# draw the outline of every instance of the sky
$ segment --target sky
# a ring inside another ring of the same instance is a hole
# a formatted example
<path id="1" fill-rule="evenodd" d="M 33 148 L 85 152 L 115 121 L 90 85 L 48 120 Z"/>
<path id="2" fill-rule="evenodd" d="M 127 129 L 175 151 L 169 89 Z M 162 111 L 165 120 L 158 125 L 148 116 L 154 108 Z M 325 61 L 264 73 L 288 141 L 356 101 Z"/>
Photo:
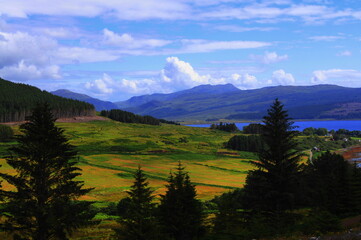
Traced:
<path id="1" fill-rule="evenodd" d="M 0 77 L 7 80 L 33 85 L 48 91 L 67 89 L 104 100 L 115 101 L 125 100 L 133 96 L 156 93 L 169 93 L 191 88 L 203 84 L 223 84 L 230 83 L 241 89 L 252 89 L 270 86 L 285 85 L 300 85 L 333 84 L 350 87 L 361 87 L 361 1 L 357 0 L 201 0 L 7 0 L 0 0 Z"/>

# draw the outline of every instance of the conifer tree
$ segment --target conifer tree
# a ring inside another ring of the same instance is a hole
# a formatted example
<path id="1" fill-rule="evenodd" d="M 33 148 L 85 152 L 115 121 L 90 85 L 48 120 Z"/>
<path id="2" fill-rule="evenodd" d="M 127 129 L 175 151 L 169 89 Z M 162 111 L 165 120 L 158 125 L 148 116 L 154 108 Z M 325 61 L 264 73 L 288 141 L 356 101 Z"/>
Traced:
<path id="1" fill-rule="evenodd" d="M 170 173 L 167 186 L 166 184 L 167 192 L 161 196 L 161 202 L 159 207 L 160 221 L 165 233 L 170 239 L 181 240 L 186 240 L 199 239 L 204 233 L 204 228 L 202 224 L 203 219 L 202 206 L 200 201 L 196 199 L 197 194 L 195 187 L 191 182 L 188 173 L 184 171 L 184 167 L 182 167 L 181 162 L 179 162 L 176 173 Z"/>
<path id="2" fill-rule="evenodd" d="M 40 104 L 34 110 L 31 116 L 27 118 L 28 121 L 20 126 L 22 134 L 16 137 L 18 144 L 10 149 L 12 155 L 6 158 L 7 163 L 16 171 L 15 175 L 1 173 L 0 176 L 16 189 L 12 191 L 1 190 L 0 194 L 5 200 L 3 215 L 5 221 L 2 225 L 3 230 L 10 232 L 15 239 L 31 239 L 36 240 L 59 239 L 68 239 L 73 230 L 83 225 L 89 224 L 94 214 L 89 209 L 91 203 L 82 201 L 75 201 L 92 189 L 83 188 L 83 182 L 73 179 L 80 175 L 80 169 L 75 166 L 77 153 L 64 135 L 64 130 L 55 126 L 55 120 L 47 104 Z"/>
<path id="3" fill-rule="evenodd" d="M 120 217 L 122 218 L 118 221 L 120 224 L 120 228 L 113 229 L 115 230 L 117 239 L 132 240 L 154 240 L 159 239 L 158 228 L 154 214 L 154 209 L 155 205 L 153 202 L 153 191 L 148 185 L 147 179 L 143 171 L 139 166 L 137 170 L 134 175 L 135 180 L 128 193 L 127 201 L 121 201 L 120 203 L 126 202 L 125 209 Z"/>
<path id="4" fill-rule="evenodd" d="M 264 144 L 264 148 L 259 152 L 259 160 L 250 162 L 257 167 L 255 170 L 251 171 L 247 178 L 245 186 L 245 206 L 253 211 L 270 213 L 271 215 L 279 217 L 287 210 L 291 210 L 295 205 L 297 197 L 297 192 L 299 188 L 298 182 L 299 168 L 299 155 L 295 150 L 297 143 L 295 140 L 296 133 L 294 130 L 293 123 L 283 105 L 277 98 L 268 111 L 268 115 L 264 117 L 261 135 L 262 140 Z"/>

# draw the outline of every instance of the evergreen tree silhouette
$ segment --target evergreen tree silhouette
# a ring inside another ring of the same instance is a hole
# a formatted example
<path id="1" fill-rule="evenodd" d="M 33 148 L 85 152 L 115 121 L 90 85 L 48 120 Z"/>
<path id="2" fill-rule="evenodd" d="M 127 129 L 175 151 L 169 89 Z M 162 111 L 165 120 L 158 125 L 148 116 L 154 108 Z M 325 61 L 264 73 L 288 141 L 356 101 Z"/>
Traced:
<path id="1" fill-rule="evenodd" d="M 258 214 L 265 214 L 271 216 L 271 222 L 275 224 L 277 229 L 282 228 L 280 221 L 283 215 L 287 210 L 291 210 L 296 206 L 297 194 L 300 188 L 299 183 L 299 177 L 300 169 L 299 164 L 300 154 L 295 150 L 297 143 L 295 140 L 296 133 L 294 130 L 293 123 L 283 105 L 277 98 L 268 110 L 268 115 L 264 117 L 261 135 L 262 140 L 264 144 L 264 148 L 259 152 L 259 160 L 252 160 L 251 163 L 256 166 L 256 169 L 250 172 L 246 179 L 245 190 L 245 207 Z"/>
<path id="2" fill-rule="evenodd" d="M 153 202 L 153 191 L 148 185 L 147 179 L 143 171 L 139 166 L 137 170 L 134 175 L 135 180 L 131 188 L 128 192 L 128 196 L 125 201 L 121 201 L 120 204 L 126 203 L 124 207 L 124 210 L 121 215 L 121 219 L 117 222 L 119 222 L 121 227 L 114 229 L 117 239 L 132 240 L 154 240 L 159 239 L 158 229 L 159 229 L 154 216 L 154 211 L 155 205 Z"/>
<path id="3" fill-rule="evenodd" d="M 83 187 L 83 182 L 73 179 L 81 175 L 79 167 L 74 166 L 77 162 L 77 153 L 64 135 L 64 130 L 55 126 L 55 120 L 47 104 L 39 104 L 34 110 L 31 116 L 27 118 L 27 122 L 20 126 L 21 135 L 16 136 L 18 144 L 10 149 L 11 155 L 6 158 L 7 163 L 16 171 L 15 175 L 1 173 L 0 176 L 15 188 L 14 192 L 1 190 L 0 195 L 5 199 L 3 214 L 5 221 L 2 225 L 3 230 L 11 232 L 15 239 L 31 239 L 36 240 L 59 239 L 68 239 L 73 230 L 84 225 L 91 224 L 90 219 L 95 215 L 89 210 L 91 202 L 76 201 L 79 197 L 88 193 L 91 189 Z"/>
<path id="4" fill-rule="evenodd" d="M 161 196 L 161 202 L 159 207 L 160 221 L 165 233 L 170 239 L 181 240 L 186 240 L 199 239 L 204 233 L 204 228 L 202 224 L 203 218 L 202 206 L 200 201 L 196 199 L 197 194 L 195 187 L 191 182 L 188 173 L 184 171 L 184 167 L 179 163 L 175 173 L 170 173 L 168 180 L 168 184 L 166 186 L 167 190 L 165 194 Z"/>

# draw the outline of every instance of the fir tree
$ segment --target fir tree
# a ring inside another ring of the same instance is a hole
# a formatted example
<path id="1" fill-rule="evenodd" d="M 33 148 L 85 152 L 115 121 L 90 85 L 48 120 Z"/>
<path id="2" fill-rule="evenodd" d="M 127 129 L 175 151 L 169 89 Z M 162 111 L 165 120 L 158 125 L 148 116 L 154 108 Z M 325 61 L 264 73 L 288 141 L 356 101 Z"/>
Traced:
<path id="1" fill-rule="evenodd" d="M 13 233 L 14 239 L 31 239 L 35 240 L 58 239 L 67 239 L 74 229 L 89 223 L 93 215 L 89 208 L 91 203 L 76 201 L 76 199 L 92 190 L 83 188 L 83 182 L 74 180 L 74 178 L 80 175 L 80 169 L 75 166 L 77 153 L 64 135 L 64 130 L 55 126 L 55 120 L 47 104 L 43 104 L 36 107 L 26 123 L 22 124 L 20 128 L 22 135 L 17 136 L 18 144 L 10 149 L 12 155 L 6 158 L 7 163 L 16 171 L 16 175 L 0 174 L 2 178 L 14 187 L 15 191 L 0 191 L 1 195 L 5 201 L 3 212 L 5 221 L 2 225 L 3 230 Z"/>
<path id="2" fill-rule="evenodd" d="M 187 172 L 185 172 L 180 162 L 179 162 L 176 173 L 170 173 L 170 175 L 166 186 L 167 190 L 165 195 L 161 195 L 161 202 L 159 207 L 160 221 L 165 233 L 170 239 L 181 240 L 186 240 L 199 239 L 204 233 L 204 228 L 202 224 L 203 219 L 202 206 L 200 201 L 195 198 L 197 197 L 195 186 L 191 183 L 190 178 Z"/>
<path id="3" fill-rule="evenodd" d="M 294 130 L 293 123 L 284 109 L 284 106 L 277 98 L 268 111 L 268 115 L 264 117 L 261 137 L 265 147 L 259 152 L 259 160 L 250 162 L 258 168 L 252 171 L 247 177 L 245 188 L 245 204 L 247 208 L 253 211 L 271 214 L 273 220 L 280 228 L 280 218 L 286 210 L 290 210 L 295 207 L 297 196 L 296 196 L 299 189 L 298 177 L 299 173 L 299 154 L 294 150 L 298 144 L 295 140 L 296 133 Z"/>
<path id="4" fill-rule="evenodd" d="M 115 230 L 117 239 L 132 240 L 147 240 L 158 239 L 158 228 L 154 214 L 154 210 L 155 204 L 151 202 L 153 201 L 154 197 L 152 196 L 153 192 L 150 187 L 148 187 L 149 184 L 143 170 L 139 167 L 134 176 L 135 181 L 128 192 L 128 196 L 124 202 L 124 198 L 119 204 L 125 205 L 120 217 L 122 218 L 118 221 L 120 224 L 120 228 L 113 229 Z"/>

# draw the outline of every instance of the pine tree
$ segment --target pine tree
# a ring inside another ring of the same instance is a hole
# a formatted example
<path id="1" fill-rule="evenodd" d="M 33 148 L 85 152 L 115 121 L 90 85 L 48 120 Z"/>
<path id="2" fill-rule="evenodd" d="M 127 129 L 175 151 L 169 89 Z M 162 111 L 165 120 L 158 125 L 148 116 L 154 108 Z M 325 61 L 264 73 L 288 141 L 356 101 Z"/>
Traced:
<path id="1" fill-rule="evenodd" d="M 294 130 L 293 123 L 284 109 L 284 106 L 277 98 L 268 111 L 268 115 L 264 117 L 261 135 L 262 140 L 265 146 L 259 153 L 259 160 L 250 162 L 257 167 L 255 170 L 251 171 L 247 178 L 245 186 L 245 204 L 249 210 L 259 212 L 263 212 L 279 217 L 287 210 L 293 209 L 295 205 L 297 197 L 296 196 L 299 189 L 298 181 L 299 169 L 299 154 L 294 150 L 298 144 L 295 140 L 296 133 Z"/>
<path id="2" fill-rule="evenodd" d="M 64 130 L 55 126 L 55 120 L 47 104 L 41 104 L 36 107 L 26 123 L 22 124 L 20 128 L 22 135 L 17 136 L 18 144 L 10 149 L 12 155 L 6 158 L 7 163 L 16 171 L 16 175 L 0 174 L 2 178 L 14 187 L 16 191 L 7 191 L 1 190 L 0 194 L 5 200 L 3 212 L 5 221 L 2 226 L 3 230 L 13 233 L 14 239 L 31 239 L 36 240 L 59 239 L 67 239 L 73 230 L 83 225 L 89 224 L 93 215 L 89 208 L 91 203 L 75 200 L 92 190 L 83 188 L 83 182 L 74 180 L 80 173 L 80 169 L 75 166 L 77 153 L 64 135 Z"/>
<path id="3" fill-rule="evenodd" d="M 203 219 L 202 206 L 200 201 L 195 198 L 197 197 L 195 186 L 191 183 L 190 178 L 187 172 L 184 172 L 184 168 L 179 161 L 176 173 L 170 173 L 170 175 L 166 186 L 167 190 L 165 195 L 161 195 L 161 202 L 159 207 L 160 221 L 166 235 L 172 239 L 179 240 L 186 240 L 199 239 L 204 233 L 204 228 L 202 224 Z"/>
<path id="4" fill-rule="evenodd" d="M 158 239 L 158 228 L 154 214 L 154 209 L 155 205 L 153 202 L 154 197 L 152 196 L 153 192 L 150 187 L 148 187 L 149 184 L 145 175 L 143 171 L 139 166 L 137 171 L 135 172 L 134 177 L 135 181 L 128 192 L 128 196 L 125 201 L 121 201 L 120 204 L 126 202 L 124 210 L 120 217 L 122 218 L 118 221 L 120 224 L 120 228 L 113 229 L 115 230 L 117 239 L 132 240 L 152 240 Z"/>

